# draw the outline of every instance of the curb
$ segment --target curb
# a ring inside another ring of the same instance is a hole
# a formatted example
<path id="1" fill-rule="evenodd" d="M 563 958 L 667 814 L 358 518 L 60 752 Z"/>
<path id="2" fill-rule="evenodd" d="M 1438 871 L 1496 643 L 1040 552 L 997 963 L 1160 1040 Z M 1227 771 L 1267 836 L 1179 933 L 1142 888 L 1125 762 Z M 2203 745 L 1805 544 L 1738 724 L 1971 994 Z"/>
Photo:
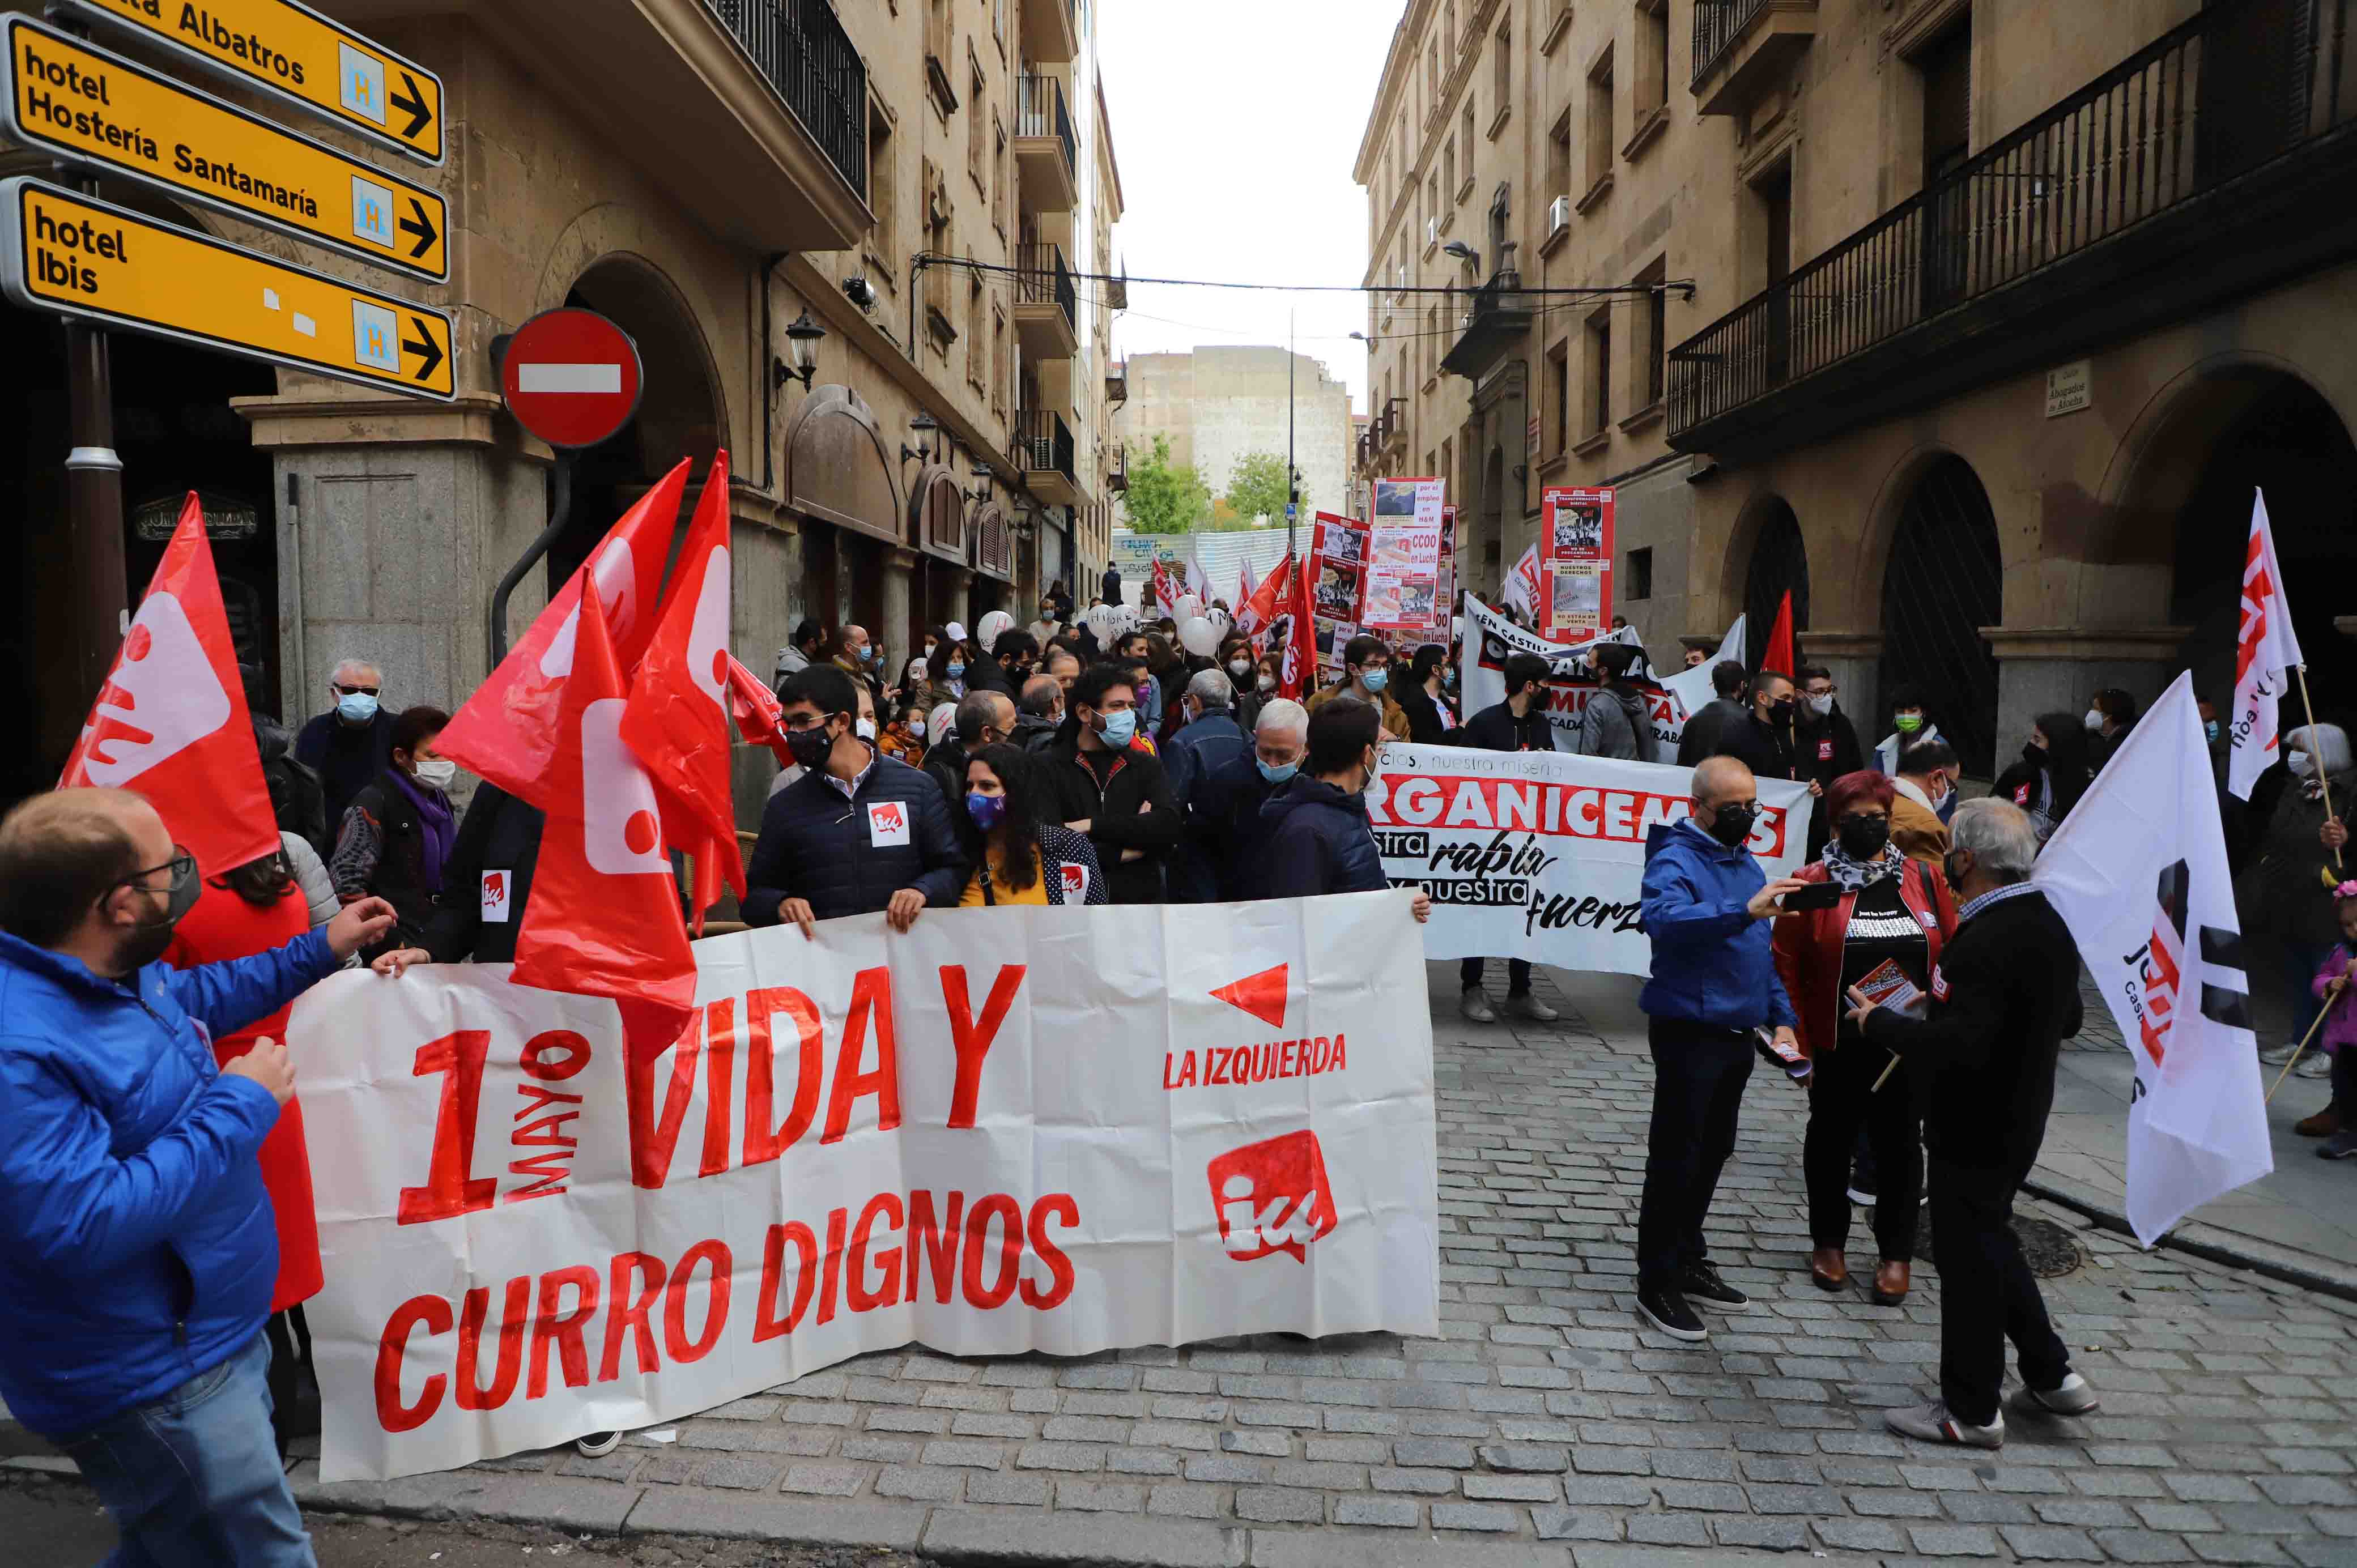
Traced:
<path id="1" fill-rule="evenodd" d="M 2154 1242 L 2155 1249 L 2168 1249 L 2352 1303 L 2357 1303 L 2357 1273 L 2319 1256 L 2256 1241 L 2214 1226 L 2181 1223 Z M 2123 1211 L 2090 1189 L 2038 1172 L 2021 1183 L 2025 1192 L 2078 1213 L 2099 1228 L 2136 1240 L 2136 1236 Z"/>

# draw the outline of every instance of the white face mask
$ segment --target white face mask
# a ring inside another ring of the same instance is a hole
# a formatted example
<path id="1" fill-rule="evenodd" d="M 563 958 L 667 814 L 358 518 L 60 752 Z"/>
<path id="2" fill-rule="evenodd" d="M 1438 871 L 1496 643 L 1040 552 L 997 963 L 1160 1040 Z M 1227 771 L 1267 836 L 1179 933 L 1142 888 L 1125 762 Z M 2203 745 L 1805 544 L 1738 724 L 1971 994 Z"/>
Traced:
<path id="1" fill-rule="evenodd" d="M 926 733 L 926 722 L 921 719 L 911 719 L 907 726 L 912 737 L 919 740 L 922 740 Z"/>
<path id="2" fill-rule="evenodd" d="M 877 725 L 873 720 L 866 717 L 860 717 L 856 720 L 855 732 L 859 738 L 872 742 L 877 738 Z"/>
<path id="3" fill-rule="evenodd" d="M 1276 677 L 1265 671 L 1258 675 L 1256 682 L 1257 690 L 1265 692 L 1274 689 L 1277 683 Z"/>
<path id="4" fill-rule="evenodd" d="M 2104 722 L 2104 715 L 2099 709 L 2091 708 L 2084 716 L 2083 722 L 2085 729 L 2091 732 L 2100 732 Z"/>
<path id="5" fill-rule="evenodd" d="M 1832 713 L 1835 698 L 1834 693 L 1810 694 L 1804 698 L 1810 711 L 1819 716 L 1828 716 Z"/>
<path id="6" fill-rule="evenodd" d="M 421 759 L 414 762 L 413 771 L 418 781 L 438 789 L 447 789 L 455 779 L 457 769 L 455 762 L 447 758 Z"/>
<path id="7" fill-rule="evenodd" d="M 1229 661 L 1228 670 L 1232 676 L 1241 679 L 1252 672 L 1252 666 L 1249 660 L 1237 660 Z"/>
<path id="8" fill-rule="evenodd" d="M 2309 769 L 2310 758 L 2307 752 L 2297 750 L 2289 750 L 2285 753 L 2285 762 L 2291 774 L 2296 777 L 2306 777 Z"/>

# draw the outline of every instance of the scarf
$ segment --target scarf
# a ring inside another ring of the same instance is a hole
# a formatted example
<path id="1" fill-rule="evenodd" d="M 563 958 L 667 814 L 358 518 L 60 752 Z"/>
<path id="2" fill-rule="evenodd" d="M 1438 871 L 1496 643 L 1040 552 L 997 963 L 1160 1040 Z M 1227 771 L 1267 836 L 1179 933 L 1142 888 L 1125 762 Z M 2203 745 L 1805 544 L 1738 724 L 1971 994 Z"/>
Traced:
<path id="1" fill-rule="evenodd" d="M 396 768 L 387 770 L 396 785 L 418 810 L 423 842 L 421 847 L 421 887 L 427 893 L 437 894 L 442 890 L 444 870 L 455 834 L 455 813 L 447 796 L 440 789 L 420 784 Z"/>
<path id="2" fill-rule="evenodd" d="M 1860 862 L 1849 855 L 1836 837 L 1827 843 L 1822 859 L 1830 879 L 1852 894 L 1900 874 L 1907 860 L 1895 843 L 1886 843 L 1880 854 L 1871 861 Z"/>

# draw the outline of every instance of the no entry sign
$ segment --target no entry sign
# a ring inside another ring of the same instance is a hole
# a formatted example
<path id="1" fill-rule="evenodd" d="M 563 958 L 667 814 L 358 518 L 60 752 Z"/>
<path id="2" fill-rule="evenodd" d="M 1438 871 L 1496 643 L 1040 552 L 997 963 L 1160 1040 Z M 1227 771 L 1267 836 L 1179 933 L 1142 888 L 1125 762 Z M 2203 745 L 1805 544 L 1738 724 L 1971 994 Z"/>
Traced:
<path id="1" fill-rule="evenodd" d="M 617 434 L 635 415 L 641 391 L 641 362 L 632 339 L 611 321 L 589 310 L 560 307 L 530 319 L 508 341 L 500 371 L 506 406 L 526 431 L 554 447 L 578 448 L 595 446 Z"/>

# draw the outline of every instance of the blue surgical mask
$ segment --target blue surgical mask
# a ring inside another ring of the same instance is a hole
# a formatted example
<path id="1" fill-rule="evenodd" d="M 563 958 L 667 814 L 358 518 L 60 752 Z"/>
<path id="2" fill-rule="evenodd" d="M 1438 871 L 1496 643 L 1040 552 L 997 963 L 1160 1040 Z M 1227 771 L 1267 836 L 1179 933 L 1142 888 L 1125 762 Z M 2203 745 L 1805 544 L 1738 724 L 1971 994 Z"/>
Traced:
<path id="1" fill-rule="evenodd" d="M 1388 684 L 1388 668 L 1380 668 L 1361 671 L 1361 680 L 1365 689 L 1371 693 L 1381 693 Z"/>
<path id="2" fill-rule="evenodd" d="M 1006 802 L 1005 796 L 993 796 L 970 791 L 965 797 L 966 811 L 977 829 L 986 832 L 998 827 L 1006 819 Z"/>
<path id="3" fill-rule="evenodd" d="M 1136 728 L 1136 714 L 1134 709 L 1101 714 L 1100 737 L 1108 747 L 1117 751 L 1127 749 L 1135 740 Z"/>
<path id="4" fill-rule="evenodd" d="M 945 670 L 947 676 L 952 679 L 961 678 L 965 671 L 966 666 L 963 661 L 953 660 L 946 663 Z"/>
<path id="5" fill-rule="evenodd" d="M 350 723 L 359 724 L 370 721 L 378 713 L 379 700 L 375 694 L 367 693 L 351 693 L 341 695 L 337 703 L 337 712 L 341 718 Z"/>
<path id="6" fill-rule="evenodd" d="M 1255 757 L 1255 765 L 1261 776 L 1272 785 L 1281 785 L 1291 779 L 1298 772 L 1298 763 L 1277 767 Z"/>

